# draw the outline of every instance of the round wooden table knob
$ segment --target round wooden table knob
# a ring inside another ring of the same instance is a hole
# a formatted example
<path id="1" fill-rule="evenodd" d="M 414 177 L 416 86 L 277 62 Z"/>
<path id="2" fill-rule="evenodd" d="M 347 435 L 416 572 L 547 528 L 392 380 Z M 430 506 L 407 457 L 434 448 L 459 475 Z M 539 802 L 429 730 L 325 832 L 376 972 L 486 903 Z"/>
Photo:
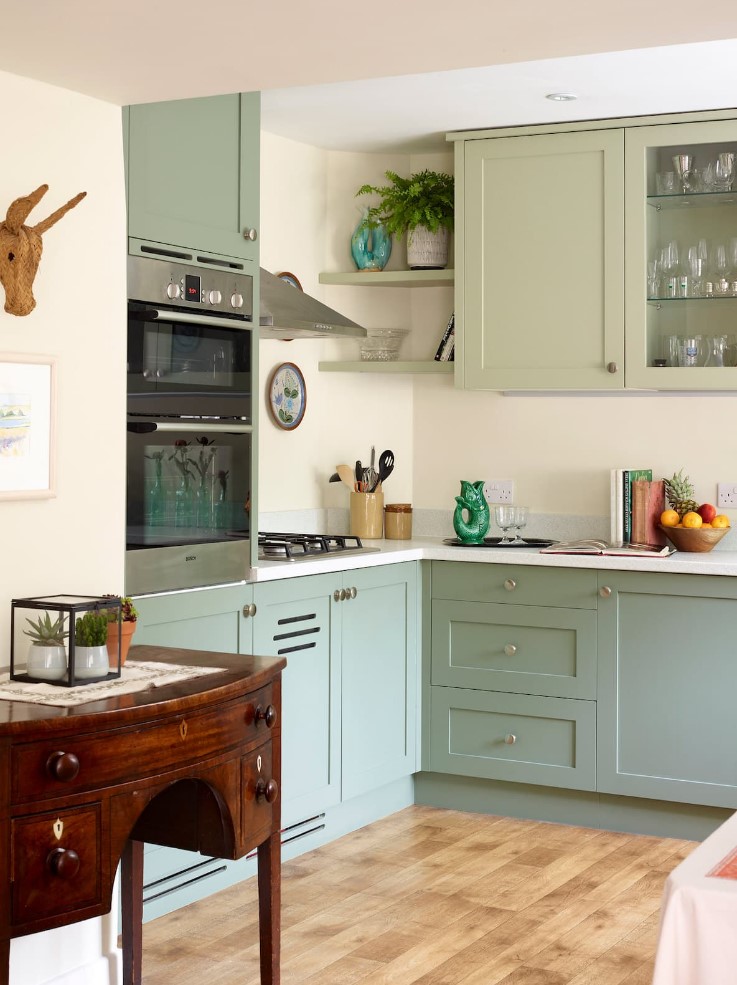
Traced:
<path id="1" fill-rule="evenodd" d="M 53 875 L 65 880 L 73 879 L 78 874 L 80 867 L 80 859 L 77 853 L 71 849 L 65 849 L 60 847 L 53 850 L 47 858 L 47 866 L 49 870 Z"/>
<path id="2" fill-rule="evenodd" d="M 64 782 L 70 781 L 76 778 L 80 771 L 80 763 L 78 757 L 73 753 L 58 751 L 51 754 L 48 759 L 46 765 L 47 774 L 54 779 Z"/>
<path id="3" fill-rule="evenodd" d="M 270 704 L 264 709 L 260 706 L 257 707 L 255 717 L 256 722 L 263 720 L 268 728 L 270 729 L 276 724 L 277 716 L 276 710 L 272 704 Z"/>
<path id="4" fill-rule="evenodd" d="M 265 799 L 270 804 L 274 802 L 278 795 L 278 785 L 274 779 L 270 779 L 268 782 L 261 778 L 257 781 L 256 788 L 256 800 Z"/>

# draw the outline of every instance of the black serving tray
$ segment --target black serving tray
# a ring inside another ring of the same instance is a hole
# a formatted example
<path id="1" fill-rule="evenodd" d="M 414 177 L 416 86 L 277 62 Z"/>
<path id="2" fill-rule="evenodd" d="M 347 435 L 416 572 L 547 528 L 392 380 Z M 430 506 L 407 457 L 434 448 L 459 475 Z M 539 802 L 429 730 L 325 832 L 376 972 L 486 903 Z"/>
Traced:
<path id="1" fill-rule="evenodd" d="M 537 549 L 550 546 L 558 542 L 553 540 L 545 539 L 526 538 L 524 544 L 506 544 L 500 543 L 502 538 L 498 537 L 489 537 L 484 539 L 483 543 L 467 543 L 455 538 L 444 539 L 443 543 L 450 546 L 486 548 L 515 549 L 519 549 L 528 548 Z"/>

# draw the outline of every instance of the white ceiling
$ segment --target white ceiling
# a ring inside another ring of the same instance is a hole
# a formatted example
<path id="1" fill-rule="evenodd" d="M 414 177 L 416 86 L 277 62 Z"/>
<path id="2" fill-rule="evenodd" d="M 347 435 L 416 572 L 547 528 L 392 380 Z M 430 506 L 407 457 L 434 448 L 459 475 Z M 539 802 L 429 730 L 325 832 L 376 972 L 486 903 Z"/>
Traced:
<path id="1" fill-rule="evenodd" d="M 420 149 L 441 144 L 445 130 L 521 123 L 733 106 L 737 104 L 737 4 L 722 2 L 701 7 L 692 0 L 622 0 L 608 5 L 576 0 L 512 2 L 505 0 L 378 0 L 362 5 L 339 0 L 291 0 L 257 5 L 250 0 L 83 0 L 1 0 L 0 69 L 74 90 L 118 104 L 263 89 L 263 128 L 321 146 L 349 149 Z M 551 90 L 575 90 L 581 98 L 573 104 L 553 104 L 543 98 Z"/>

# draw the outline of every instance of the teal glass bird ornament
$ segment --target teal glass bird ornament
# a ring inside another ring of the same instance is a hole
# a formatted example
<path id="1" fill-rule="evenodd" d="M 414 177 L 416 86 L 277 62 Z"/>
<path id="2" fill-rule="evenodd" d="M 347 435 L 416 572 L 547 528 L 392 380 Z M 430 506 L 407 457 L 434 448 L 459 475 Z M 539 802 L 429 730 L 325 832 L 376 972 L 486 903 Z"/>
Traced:
<path id="1" fill-rule="evenodd" d="M 490 526 L 490 514 L 489 507 L 484 495 L 484 481 L 471 482 L 461 479 L 461 494 L 455 497 L 457 503 L 453 516 L 453 525 L 458 538 L 462 542 L 468 544 L 482 544 Z"/>

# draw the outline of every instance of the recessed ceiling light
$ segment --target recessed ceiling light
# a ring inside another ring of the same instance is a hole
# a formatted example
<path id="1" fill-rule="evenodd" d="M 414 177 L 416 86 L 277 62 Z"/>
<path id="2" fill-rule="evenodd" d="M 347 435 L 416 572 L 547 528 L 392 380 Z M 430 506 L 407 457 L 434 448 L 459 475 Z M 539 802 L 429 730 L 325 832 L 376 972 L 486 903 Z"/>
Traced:
<path id="1" fill-rule="evenodd" d="M 577 95 L 570 93 L 564 93 L 553 93 L 547 94 L 545 98 L 552 101 L 573 101 L 577 99 Z"/>

